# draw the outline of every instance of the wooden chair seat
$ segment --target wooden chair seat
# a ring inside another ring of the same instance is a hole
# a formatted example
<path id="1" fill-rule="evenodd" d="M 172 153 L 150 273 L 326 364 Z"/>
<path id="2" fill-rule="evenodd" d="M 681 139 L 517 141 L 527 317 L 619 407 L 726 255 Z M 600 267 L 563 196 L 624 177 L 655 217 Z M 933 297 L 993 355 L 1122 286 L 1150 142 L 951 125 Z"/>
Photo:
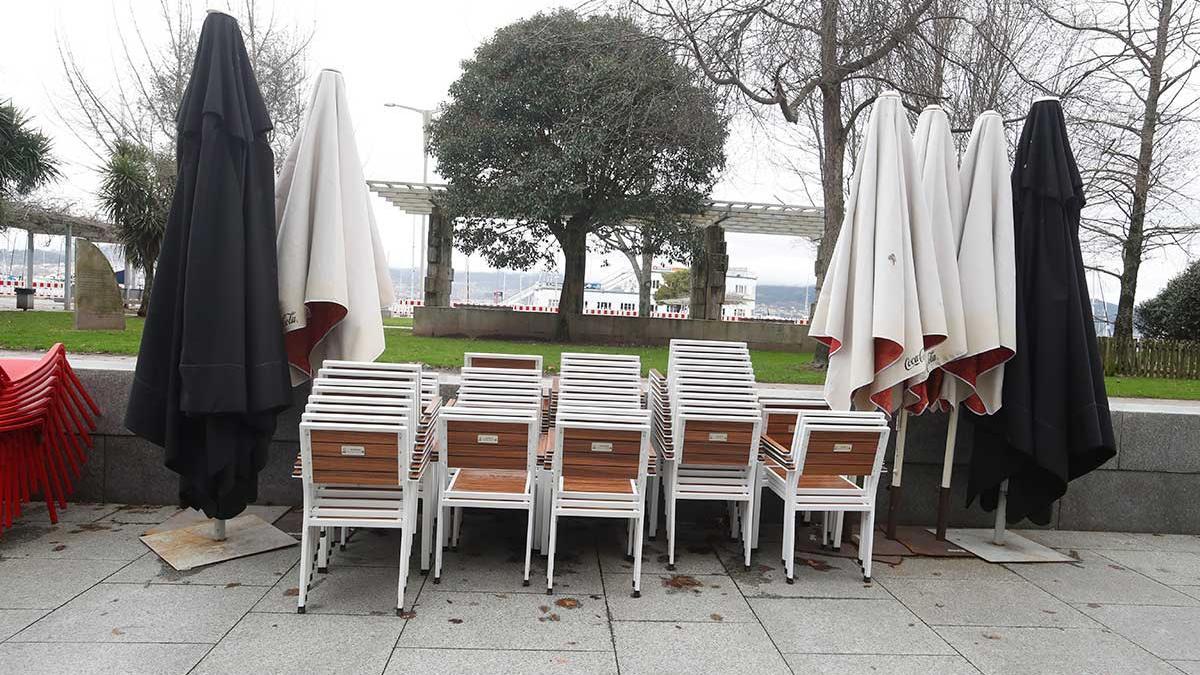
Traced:
<path id="1" fill-rule="evenodd" d="M 572 477 L 563 476 L 563 490 L 567 492 L 582 492 L 628 494 L 634 494 L 633 484 L 628 478 Z"/>
<path id="2" fill-rule="evenodd" d="M 451 483 L 448 490 L 453 491 L 488 493 L 524 493 L 527 479 L 527 472 L 518 470 L 500 470 L 463 468 L 458 470 L 455 478 Z"/>

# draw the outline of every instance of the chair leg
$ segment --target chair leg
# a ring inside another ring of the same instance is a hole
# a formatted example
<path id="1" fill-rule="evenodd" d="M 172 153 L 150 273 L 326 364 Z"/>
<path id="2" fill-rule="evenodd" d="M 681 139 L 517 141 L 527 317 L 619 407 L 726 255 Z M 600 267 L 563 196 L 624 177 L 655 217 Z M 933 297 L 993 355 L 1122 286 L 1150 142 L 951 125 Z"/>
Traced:
<path id="1" fill-rule="evenodd" d="M 754 508 L 754 503 L 752 499 L 744 503 L 742 507 L 743 514 L 742 523 L 742 537 L 744 552 L 744 563 L 746 571 L 750 570 L 752 546 L 752 520 L 750 515 Z"/>
<path id="2" fill-rule="evenodd" d="M 421 549 L 420 568 L 422 574 L 427 574 L 430 568 L 433 539 L 434 511 L 436 510 L 436 500 L 431 498 L 433 490 L 433 481 L 426 481 L 424 496 L 421 503 Z"/>
<path id="3" fill-rule="evenodd" d="M 527 532 L 527 537 L 525 545 L 525 561 L 523 586 L 530 586 L 530 578 L 531 556 L 534 538 L 534 526 L 535 520 L 536 502 L 531 502 L 528 513 Z"/>
<path id="4" fill-rule="evenodd" d="M 832 543 L 832 548 L 834 552 L 839 552 L 841 547 L 845 515 L 845 511 L 839 511 L 834 514 L 834 531 Z"/>
<path id="5" fill-rule="evenodd" d="M 649 509 L 648 538 L 652 541 L 656 539 L 658 527 L 658 517 L 659 497 L 661 477 L 658 475 L 648 479 Z"/>
<path id="6" fill-rule="evenodd" d="M 406 587 L 410 564 L 413 540 L 412 529 L 415 519 L 415 500 L 405 497 L 406 506 L 403 525 L 401 529 L 402 537 L 400 552 L 400 559 L 398 567 L 398 580 L 396 612 L 398 616 L 403 614 Z"/>
<path id="7" fill-rule="evenodd" d="M 452 509 L 453 517 L 453 524 L 452 547 L 456 551 L 460 542 L 462 522 L 463 508 L 459 507 Z"/>
<path id="8" fill-rule="evenodd" d="M 795 515 L 794 507 L 790 501 L 785 499 L 784 510 L 784 530 L 782 548 L 782 556 L 785 567 L 785 574 L 788 584 L 794 583 L 794 560 L 795 538 Z"/>
<path id="9" fill-rule="evenodd" d="M 332 535 L 330 528 L 324 527 L 320 529 L 318 544 L 317 569 L 318 573 L 328 573 L 328 568 L 329 548 Z"/>
<path id="10" fill-rule="evenodd" d="M 676 514 L 676 503 L 674 490 L 669 490 L 667 495 L 666 510 L 667 522 L 666 524 L 668 544 L 668 562 L 667 569 L 673 571 L 675 568 Z"/>
<path id="11" fill-rule="evenodd" d="M 315 527 L 310 527 L 306 524 L 302 529 L 301 556 L 299 570 L 297 612 L 301 614 L 305 613 L 306 596 L 311 579 L 315 552 L 315 543 L 314 538 L 318 537 Z"/>
<path id="12" fill-rule="evenodd" d="M 755 467 L 752 491 L 753 499 L 753 504 L 751 518 L 751 549 L 757 549 L 759 545 L 759 536 L 761 517 L 763 488 L 761 477 L 761 467 Z"/>
<path id="13" fill-rule="evenodd" d="M 547 594 L 553 594 L 553 582 L 554 562 L 556 546 L 557 522 L 557 508 L 552 504 L 551 507 L 547 561 Z"/>
<path id="14" fill-rule="evenodd" d="M 340 527 L 339 548 L 340 551 L 345 551 L 348 539 L 349 527 Z"/>
<path id="15" fill-rule="evenodd" d="M 638 515 L 634 529 L 635 534 L 634 547 L 633 591 L 632 594 L 634 598 L 640 597 L 640 580 L 642 565 L 643 533 L 644 519 L 644 509 Z"/>
<path id="16" fill-rule="evenodd" d="M 727 502 L 727 516 L 729 520 L 729 536 L 731 541 L 736 541 L 738 536 L 739 516 L 739 511 L 737 502 L 731 501 Z"/>
<path id="17" fill-rule="evenodd" d="M 442 508 L 438 511 L 442 517 L 438 517 L 436 521 L 436 544 L 434 554 L 434 575 L 433 584 L 440 584 L 442 565 L 446 526 L 446 519 L 444 516 L 448 509 Z"/>
<path id="18" fill-rule="evenodd" d="M 871 579 L 873 548 L 875 533 L 874 527 L 875 521 L 875 512 L 873 507 L 865 515 L 864 529 L 867 533 L 865 539 L 866 543 L 863 553 L 863 566 L 864 582 L 870 583 Z"/>

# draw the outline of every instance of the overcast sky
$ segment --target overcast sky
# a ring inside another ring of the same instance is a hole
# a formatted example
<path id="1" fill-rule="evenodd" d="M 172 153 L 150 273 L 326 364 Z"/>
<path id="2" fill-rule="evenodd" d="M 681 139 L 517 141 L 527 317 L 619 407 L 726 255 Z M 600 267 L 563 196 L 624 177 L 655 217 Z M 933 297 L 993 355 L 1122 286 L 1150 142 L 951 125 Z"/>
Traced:
<path id="1" fill-rule="evenodd" d="M 309 57 L 313 73 L 323 67 L 340 68 L 346 79 L 359 146 L 368 178 L 420 181 L 422 168 L 420 115 L 383 106 L 391 101 L 422 108 L 435 108 L 460 70 L 460 62 L 501 26 L 544 9 L 567 4 L 533 0 L 439 0 L 435 2 L 327 1 L 278 2 L 274 11 L 301 29 L 314 31 Z M 92 210 L 97 161 L 88 148 L 71 134 L 56 111 L 65 103 L 67 92 L 57 50 L 59 38 L 67 42 L 94 82 L 112 84 L 121 59 L 118 29 L 129 32 L 134 21 L 145 29 L 160 27 L 158 1 L 42 0 L 6 3 L 0 29 L 0 99 L 9 97 L 37 118 L 35 123 L 54 137 L 56 154 L 64 161 L 66 178 L 49 192 L 78 201 L 85 210 Z M 786 165 L 809 162 L 750 122 L 735 122 L 728 146 L 729 166 L 712 195 L 718 199 L 811 204 L 801 182 Z M 730 265 L 753 269 L 764 283 L 811 284 L 814 249 L 809 242 L 793 238 L 729 234 Z M 393 268 L 410 266 L 415 219 L 377 200 L 374 205 Z M 1139 298 L 1149 297 L 1186 264 L 1185 255 L 1172 255 L 1170 259 L 1143 266 Z M 599 279 L 627 266 L 623 259 L 612 258 L 606 270 L 598 258 L 589 260 L 589 279 Z M 199 0 L 194 4 L 198 27 L 206 7 L 222 7 L 224 3 Z M 1105 282 L 1104 297 L 1115 303 L 1116 286 Z M 472 269 L 483 269 L 482 261 L 474 259 Z M 1096 296 L 1095 278 L 1089 275 Z M 462 267 L 461 253 L 455 266 Z"/>

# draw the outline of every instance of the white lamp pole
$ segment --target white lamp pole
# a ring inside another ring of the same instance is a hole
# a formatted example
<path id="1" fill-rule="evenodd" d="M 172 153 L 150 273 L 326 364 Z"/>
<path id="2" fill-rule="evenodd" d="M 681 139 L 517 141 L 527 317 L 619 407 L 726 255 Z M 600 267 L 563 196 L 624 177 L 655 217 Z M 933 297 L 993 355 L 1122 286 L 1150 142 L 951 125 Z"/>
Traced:
<path id="1" fill-rule="evenodd" d="M 428 146 L 428 128 L 432 119 L 433 110 L 396 103 L 385 103 L 384 107 L 402 109 L 422 114 L 422 157 L 423 161 L 422 182 L 428 185 L 428 154 L 426 150 Z M 414 240 L 414 251 L 419 247 L 421 258 L 418 266 L 420 270 L 420 287 L 417 291 L 417 284 L 413 281 L 412 286 L 419 299 L 423 299 L 427 259 L 427 229 L 430 217 L 426 214 Z M 418 246 L 417 239 L 421 242 Z"/>

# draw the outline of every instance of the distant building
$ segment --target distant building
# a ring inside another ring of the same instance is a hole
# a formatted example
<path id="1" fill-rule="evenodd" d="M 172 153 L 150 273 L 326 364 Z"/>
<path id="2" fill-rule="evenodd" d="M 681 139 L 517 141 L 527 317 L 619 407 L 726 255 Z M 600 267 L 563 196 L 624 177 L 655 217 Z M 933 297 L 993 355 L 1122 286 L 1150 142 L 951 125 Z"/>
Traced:
<path id="1" fill-rule="evenodd" d="M 639 298 L 637 277 L 631 269 L 613 275 L 599 282 L 585 283 L 584 314 L 635 316 L 639 315 Z M 722 307 L 722 318 L 729 321 L 754 316 L 757 276 L 744 268 L 730 268 L 726 276 L 726 302 Z M 557 311 L 562 282 L 543 281 L 532 285 L 510 296 L 502 304 L 527 311 Z M 663 275 L 677 268 L 654 267 L 651 276 L 652 315 L 667 318 L 687 318 L 686 300 L 679 304 L 653 304 L 653 294 L 661 286 Z"/>

